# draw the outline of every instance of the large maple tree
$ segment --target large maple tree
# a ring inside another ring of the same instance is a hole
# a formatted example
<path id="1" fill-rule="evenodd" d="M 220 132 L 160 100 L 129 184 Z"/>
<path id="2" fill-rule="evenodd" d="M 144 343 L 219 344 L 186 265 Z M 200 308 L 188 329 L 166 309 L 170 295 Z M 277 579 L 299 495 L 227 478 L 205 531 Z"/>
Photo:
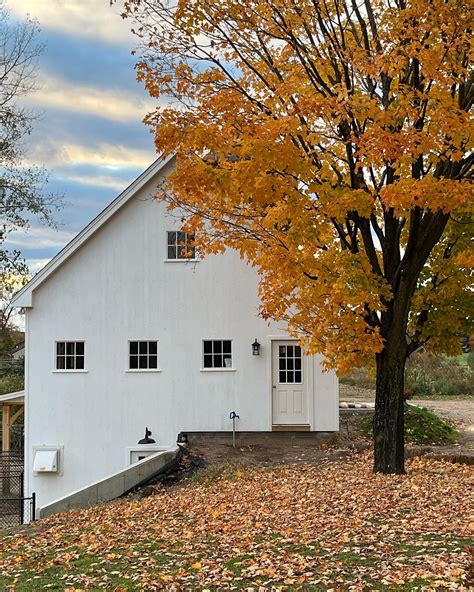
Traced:
<path id="1" fill-rule="evenodd" d="M 181 0 L 125 0 L 123 15 L 133 19 L 140 41 L 138 75 L 159 105 L 145 120 L 154 130 L 157 150 L 164 154 L 177 153 L 177 167 L 159 193 L 180 210 L 203 255 L 232 247 L 259 269 L 263 317 L 288 320 L 289 330 L 302 339 L 307 351 L 324 353 L 327 365 L 342 372 L 361 365 L 373 366 L 376 373 L 376 405 L 374 423 L 375 472 L 404 473 L 403 381 L 406 358 L 422 345 L 435 352 L 457 352 L 461 334 L 472 321 L 472 251 L 470 217 L 472 210 L 472 121 L 469 114 L 474 94 L 473 76 L 470 64 L 473 5 L 467 0 Z"/>

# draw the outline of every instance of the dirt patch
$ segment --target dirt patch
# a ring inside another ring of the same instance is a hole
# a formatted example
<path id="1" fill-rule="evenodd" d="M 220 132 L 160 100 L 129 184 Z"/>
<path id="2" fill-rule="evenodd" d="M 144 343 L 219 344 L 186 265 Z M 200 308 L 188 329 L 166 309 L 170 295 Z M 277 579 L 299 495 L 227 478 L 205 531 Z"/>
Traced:
<path id="1" fill-rule="evenodd" d="M 230 445 L 211 443 L 203 443 L 192 445 L 190 449 L 192 453 L 204 457 L 209 465 L 215 465 L 227 463 L 238 465 L 272 466 L 281 465 L 305 464 L 310 463 L 319 464 L 324 461 L 345 458 L 351 454 L 351 448 L 336 435 L 326 444 L 315 445 L 303 442 L 295 444 L 294 441 L 279 440 L 276 444 L 270 443 L 234 448 Z"/>

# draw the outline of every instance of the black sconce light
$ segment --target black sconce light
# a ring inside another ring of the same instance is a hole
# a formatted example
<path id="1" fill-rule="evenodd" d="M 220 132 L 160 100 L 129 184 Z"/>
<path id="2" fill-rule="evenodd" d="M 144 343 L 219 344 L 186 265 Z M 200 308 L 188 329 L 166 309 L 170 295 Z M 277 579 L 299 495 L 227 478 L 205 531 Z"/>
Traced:
<path id="1" fill-rule="evenodd" d="M 260 348 L 261 346 L 255 337 L 255 341 L 252 344 L 252 354 L 257 356 L 260 355 Z"/>
<path id="2" fill-rule="evenodd" d="M 149 437 L 153 434 L 152 433 L 146 426 L 145 431 L 145 437 L 140 440 L 139 441 L 138 443 L 139 445 L 144 444 L 153 444 L 157 442 L 152 438 Z"/>

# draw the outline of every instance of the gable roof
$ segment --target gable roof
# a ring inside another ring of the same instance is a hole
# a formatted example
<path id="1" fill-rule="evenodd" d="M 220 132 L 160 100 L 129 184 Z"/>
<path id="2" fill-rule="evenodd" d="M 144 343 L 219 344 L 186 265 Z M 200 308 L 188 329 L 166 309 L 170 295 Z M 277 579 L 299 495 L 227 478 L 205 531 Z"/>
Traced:
<path id="1" fill-rule="evenodd" d="M 154 162 L 114 200 L 103 210 L 40 271 L 20 290 L 17 293 L 12 300 L 11 305 L 17 307 L 32 307 L 32 297 L 33 291 L 37 288 L 52 274 L 62 265 L 117 212 L 131 199 L 134 197 L 139 190 L 168 164 L 173 160 L 174 154 L 164 158 L 159 158 Z"/>

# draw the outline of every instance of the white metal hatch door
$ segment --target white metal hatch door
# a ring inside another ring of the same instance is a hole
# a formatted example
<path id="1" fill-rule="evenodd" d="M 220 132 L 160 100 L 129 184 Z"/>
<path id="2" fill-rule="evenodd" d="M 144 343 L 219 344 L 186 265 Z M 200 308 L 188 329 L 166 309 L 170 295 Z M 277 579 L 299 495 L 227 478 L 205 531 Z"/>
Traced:
<path id="1" fill-rule="evenodd" d="M 305 383 L 304 359 L 301 347 L 294 341 L 277 340 L 272 342 L 272 417 L 273 425 L 308 425 L 308 412 L 307 389 Z"/>

